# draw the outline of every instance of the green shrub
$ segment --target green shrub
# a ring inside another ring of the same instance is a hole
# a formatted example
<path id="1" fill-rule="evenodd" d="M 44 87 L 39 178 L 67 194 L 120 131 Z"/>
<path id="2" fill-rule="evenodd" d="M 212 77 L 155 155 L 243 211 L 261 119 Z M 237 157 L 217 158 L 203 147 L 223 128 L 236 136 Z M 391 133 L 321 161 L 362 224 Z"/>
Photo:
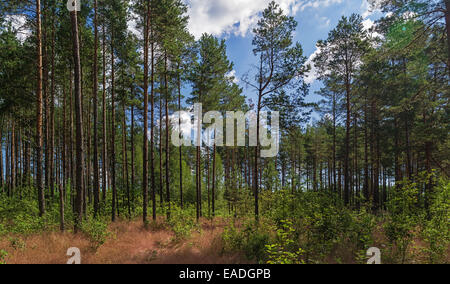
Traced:
<path id="1" fill-rule="evenodd" d="M 450 227 L 449 223 L 450 217 L 450 183 L 443 180 L 441 180 L 438 186 L 434 188 L 430 209 L 431 220 L 424 220 L 424 223 L 422 231 L 422 237 L 428 246 L 423 250 L 426 253 L 429 263 L 444 263 L 446 260 L 448 247 L 450 243 Z"/>
<path id="2" fill-rule="evenodd" d="M 285 220 L 287 221 L 282 221 L 282 226 L 277 231 L 277 235 L 275 244 L 266 245 L 266 250 L 268 257 L 267 264 L 303 264 L 304 262 L 301 258 L 304 252 L 303 249 L 298 246 L 298 242 L 296 239 L 296 231 L 293 227 L 292 222 Z"/>
<path id="3" fill-rule="evenodd" d="M 236 251 L 240 251 L 242 249 L 243 239 L 243 235 L 233 222 L 225 228 L 221 236 L 222 240 L 223 247 L 222 248 L 222 253 L 231 253 Z"/>
<path id="4" fill-rule="evenodd" d="M 111 236 L 111 234 L 108 230 L 108 223 L 102 220 L 93 218 L 90 218 L 82 223 L 81 226 L 81 231 L 86 234 L 86 235 L 89 239 L 94 249 L 97 249 L 105 243 L 107 239 Z"/>
<path id="5" fill-rule="evenodd" d="M 0 265 L 2 264 L 6 264 L 6 258 L 8 255 L 8 253 L 4 250 L 0 250 Z"/>
<path id="6" fill-rule="evenodd" d="M 184 210 L 183 210 L 178 206 L 172 203 L 171 208 L 171 217 L 168 223 L 175 235 L 174 241 L 180 241 L 185 239 L 189 237 L 193 230 L 199 230 L 199 227 L 194 216 L 194 212 L 190 206 Z"/>
<path id="7" fill-rule="evenodd" d="M 266 257 L 266 253 L 265 249 L 270 240 L 269 232 L 257 228 L 255 229 L 248 227 L 244 232 L 244 242 L 243 247 L 246 257 L 250 260 L 255 260 L 258 262 L 263 262 Z"/>
<path id="8" fill-rule="evenodd" d="M 387 205 L 389 213 L 387 220 L 384 226 L 387 239 L 388 239 L 392 255 L 392 260 L 395 262 L 406 263 L 408 251 L 416 234 L 419 218 L 421 213 L 419 209 L 418 190 L 417 184 L 414 182 L 405 181 L 400 183 L 392 190 L 390 199 Z"/>
<path id="9" fill-rule="evenodd" d="M 263 262 L 266 258 L 266 246 L 270 241 L 270 231 L 272 231 L 272 227 L 261 221 L 260 224 L 255 224 L 254 221 L 250 221 L 242 226 L 243 229 L 239 228 L 234 222 L 225 228 L 222 234 L 222 242 L 223 244 L 222 253 L 243 252 L 248 260 L 254 260 L 258 262 Z"/>

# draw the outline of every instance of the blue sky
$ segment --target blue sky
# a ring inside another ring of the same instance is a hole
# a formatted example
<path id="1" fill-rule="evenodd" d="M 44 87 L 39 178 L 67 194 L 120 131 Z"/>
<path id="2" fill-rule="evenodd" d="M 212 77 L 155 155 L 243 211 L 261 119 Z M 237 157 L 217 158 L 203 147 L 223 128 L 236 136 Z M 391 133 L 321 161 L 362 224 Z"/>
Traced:
<path id="1" fill-rule="evenodd" d="M 197 38 L 204 32 L 211 33 L 221 38 L 226 39 L 228 56 L 235 64 L 236 76 L 238 80 L 250 69 L 255 60 L 252 51 L 252 35 L 251 31 L 258 19 L 262 10 L 266 7 L 269 0 L 186 0 L 189 7 L 190 21 L 189 29 Z M 348 16 L 355 12 L 361 14 L 365 20 L 365 26 L 370 27 L 381 15 L 380 11 L 372 11 L 369 7 L 367 0 L 279 0 L 277 1 L 289 15 L 294 16 L 298 23 L 298 27 L 295 36 L 295 41 L 301 42 L 306 57 L 312 59 L 313 55 L 316 50 L 316 42 L 321 39 L 326 39 L 329 31 L 335 27 L 342 16 Z M 313 93 L 320 88 L 320 82 L 315 81 L 313 71 L 307 81 L 312 84 L 310 92 L 307 98 L 308 103 L 318 101 L 319 97 Z M 249 98 L 253 97 L 251 89 L 246 89 L 240 80 L 240 84 L 244 89 L 245 95 Z"/>

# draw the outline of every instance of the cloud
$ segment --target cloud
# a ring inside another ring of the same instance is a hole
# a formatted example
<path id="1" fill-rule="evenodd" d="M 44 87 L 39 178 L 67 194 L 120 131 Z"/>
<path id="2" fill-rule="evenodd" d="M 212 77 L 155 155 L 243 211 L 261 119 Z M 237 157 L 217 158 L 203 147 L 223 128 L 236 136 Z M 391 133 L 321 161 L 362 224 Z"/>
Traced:
<path id="1" fill-rule="evenodd" d="M 232 79 L 232 82 L 236 84 L 240 83 L 239 82 L 239 80 L 236 75 L 236 70 L 231 70 L 233 71 L 230 71 L 227 75 L 228 78 Z"/>
<path id="2" fill-rule="evenodd" d="M 22 15 L 8 15 L 5 17 L 5 21 L 7 24 L 11 24 L 12 29 L 17 33 L 16 38 L 22 43 L 30 36 L 32 32 L 31 31 L 26 25 L 26 16 Z"/>
<path id="3" fill-rule="evenodd" d="M 315 66 L 313 61 L 321 51 L 319 47 L 317 47 L 313 54 L 311 54 L 306 63 L 307 65 L 308 63 L 311 67 L 311 69 L 310 71 L 305 78 L 305 83 L 310 84 L 314 83 L 317 80 L 318 76 L 317 69 Z"/>
<path id="4" fill-rule="evenodd" d="M 372 20 L 368 18 L 369 19 L 366 19 L 362 22 L 364 30 L 366 30 L 366 31 L 371 29 L 374 25 L 374 21 L 372 21 Z"/>
<path id="5" fill-rule="evenodd" d="M 204 33 L 208 33 L 217 36 L 227 35 L 231 34 L 245 37 L 257 23 L 260 17 L 260 13 L 266 8 L 271 0 L 184 0 L 189 7 L 188 12 L 190 19 L 188 28 L 193 35 L 198 39 Z M 290 15 L 294 15 L 299 11 L 303 11 L 308 8 L 313 8 L 326 7 L 336 3 L 342 3 L 344 0 L 280 0 L 276 1 L 285 12 Z"/>

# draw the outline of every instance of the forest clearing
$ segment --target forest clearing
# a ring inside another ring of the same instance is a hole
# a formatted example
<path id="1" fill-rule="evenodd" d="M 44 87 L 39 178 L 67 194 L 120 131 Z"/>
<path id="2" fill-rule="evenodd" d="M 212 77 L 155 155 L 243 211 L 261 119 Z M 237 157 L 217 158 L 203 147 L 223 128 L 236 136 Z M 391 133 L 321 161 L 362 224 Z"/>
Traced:
<path id="1" fill-rule="evenodd" d="M 213 0 L 11 0 L 0 2 L 0 263 L 167 264 L 444 264 L 450 262 L 450 0 L 285 0 L 237 1 Z"/>

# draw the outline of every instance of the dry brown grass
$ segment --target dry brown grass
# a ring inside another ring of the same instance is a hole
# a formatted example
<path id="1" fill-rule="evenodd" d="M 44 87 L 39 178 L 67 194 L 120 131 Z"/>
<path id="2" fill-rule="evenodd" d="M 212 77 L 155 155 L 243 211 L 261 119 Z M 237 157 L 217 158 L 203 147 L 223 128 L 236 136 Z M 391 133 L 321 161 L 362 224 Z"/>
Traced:
<path id="1" fill-rule="evenodd" d="M 194 232 L 189 239 L 179 242 L 173 242 L 174 236 L 170 230 L 165 229 L 160 219 L 158 224 L 150 225 L 147 230 L 140 221 L 121 221 L 109 226 L 111 235 L 105 243 L 97 249 L 93 248 L 91 243 L 83 234 L 78 234 L 55 232 L 38 234 L 26 237 L 12 236 L 6 237 L 0 240 L 0 250 L 5 250 L 8 254 L 5 261 L 9 264 L 65 264 L 69 258 L 66 254 L 68 248 L 73 247 L 79 248 L 81 252 L 82 263 L 87 264 L 230 264 L 249 263 L 242 255 L 221 255 L 220 235 L 223 231 L 225 222 L 219 220 L 214 222 L 202 220 L 200 232 Z"/>

